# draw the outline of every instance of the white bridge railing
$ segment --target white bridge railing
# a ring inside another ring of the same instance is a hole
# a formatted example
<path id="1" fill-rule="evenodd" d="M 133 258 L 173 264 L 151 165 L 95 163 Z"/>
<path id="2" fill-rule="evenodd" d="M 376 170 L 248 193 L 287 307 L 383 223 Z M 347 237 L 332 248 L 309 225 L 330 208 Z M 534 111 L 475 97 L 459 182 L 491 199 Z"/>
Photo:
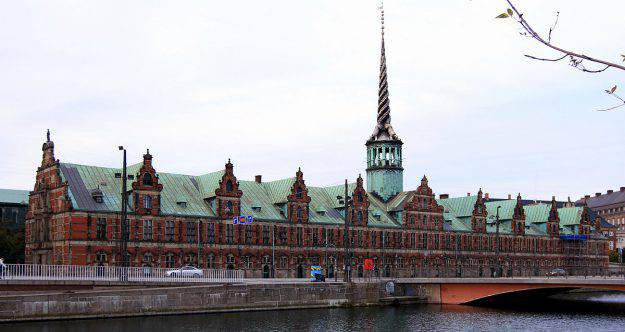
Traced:
<path id="1" fill-rule="evenodd" d="M 49 265 L 17 264 L 6 264 L 6 266 L 0 273 L 0 278 L 12 280 L 69 280 L 76 281 L 80 280 L 93 281 L 120 281 L 170 282 L 223 282 L 240 280 L 244 278 L 244 270 L 238 270 L 206 269 L 191 269 L 179 268 L 169 269 L 165 268 L 137 267 L 95 266 Z"/>

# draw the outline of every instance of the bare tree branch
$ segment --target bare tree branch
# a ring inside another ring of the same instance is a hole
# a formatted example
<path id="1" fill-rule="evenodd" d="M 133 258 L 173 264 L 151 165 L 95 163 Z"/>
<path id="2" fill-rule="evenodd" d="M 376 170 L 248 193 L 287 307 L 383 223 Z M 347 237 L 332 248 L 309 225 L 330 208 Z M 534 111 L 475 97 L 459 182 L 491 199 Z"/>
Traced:
<path id="1" fill-rule="evenodd" d="M 567 57 L 569 55 L 567 54 L 566 54 L 559 58 L 553 59 L 541 58 L 525 54 L 524 56 L 533 59 L 543 61 L 547 61 L 556 62 L 561 60 Z"/>
<path id="2" fill-rule="evenodd" d="M 556 15 L 556 18 L 554 24 L 550 27 L 549 31 L 548 40 L 549 44 L 551 41 L 552 33 L 555 29 L 557 25 L 559 17 L 559 10 Z"/>
<path id="3" fill-rule="evenodd" d="M 596 111 L 609 111 L 625 106 L 625 99 L 622 98 L 618 95 L 614 93 L 616 91 L 617 87 L 615 86 L 610 90 L 605 90 L 606 93 L 621 101 L 622 103 L 618 105 L 605 109 L 600 109 Z"/>
<path id="4" fill-rule="evenodd" d="M 574 57 L 579 59 L 579 61 L 572 61 L 571 65 L 575 66 L 575 64 L 581 65 L 581 60 L 586 60 L 595 63 L 607 66 L 605 69 L 599 70 L 589 70 L 582 67 L 580 70 L 591 73 L 601 72 L 609 68 L 613 68 L 623 70 L 625 71 L 625 66 L 589 56 L 564 49 L 551 43 L 551 33 L 555 27 L 556 22 L 550 30 L 548 40 L 546 40 L 536 32 L 524 18 L 522 13 L 520 13 L 510 0 L 505 0 L 510 6 L 512 10 L 516 15 L 515 20 L 527 31 L 530 36 L 539 42 L 552 49 L 569 56 Z"/>

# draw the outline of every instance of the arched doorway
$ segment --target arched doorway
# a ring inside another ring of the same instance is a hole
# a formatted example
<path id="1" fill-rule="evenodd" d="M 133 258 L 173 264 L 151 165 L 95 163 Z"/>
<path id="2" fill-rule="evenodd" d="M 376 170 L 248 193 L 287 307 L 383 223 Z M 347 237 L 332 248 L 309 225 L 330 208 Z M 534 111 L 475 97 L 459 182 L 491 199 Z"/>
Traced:
<path id="1" fill-rule="evenodd" d="M 334 278 L 334 265 L 330 265 L 328 269 L 328 278 Z"/>
<path id="2" fill-rule="evenodd" d="M 364 270 L 362 265 L 358 265 L 357 270 L 358 277 L 361 278 L 364 276 Z"/>
<path id="3" fill-rule="evenodd" d="M 298 266 L 297 264 L 297 278 L 304 278 L 304 274 L 303 267 L 300 263 Z"/>
<path id="4" fill-rule="evenodd" d="M 384 277 L 390 277 L 391 273 L 391 270 L 390 265 L 386 265 L 384 271 Z"/>
<path id="5" fill-rule="evenodd" d="M 263 278 L 270 278 L 270 270 L 269 265 L 264 265 L 263 268 Z"/>

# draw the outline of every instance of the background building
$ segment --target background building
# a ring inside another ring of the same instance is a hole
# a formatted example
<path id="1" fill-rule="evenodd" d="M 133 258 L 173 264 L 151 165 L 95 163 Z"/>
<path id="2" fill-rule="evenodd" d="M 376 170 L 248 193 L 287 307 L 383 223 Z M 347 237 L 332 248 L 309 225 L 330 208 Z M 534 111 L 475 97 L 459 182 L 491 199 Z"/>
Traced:
<path id="1" fill-rule="evenodd" d="M 4 258 L 7 263 L 24 262 L 24 235 L 26 214 L 28 209 L 29 191 L 23 190 L 0 189 L 0 257 Z"/>
<path id="2" fill-rule="evenodd" d="M 578 201 L 578 203 L 585 204 L 605 220 L 603 230 L 604 234 L 612 240 L 610 249 L 621 248 L 625 248 L 625 187 L 620 187 L 620 191 L 607 190 L 606 194 L 596 193 L 594 197 L 587 195 Z"/>

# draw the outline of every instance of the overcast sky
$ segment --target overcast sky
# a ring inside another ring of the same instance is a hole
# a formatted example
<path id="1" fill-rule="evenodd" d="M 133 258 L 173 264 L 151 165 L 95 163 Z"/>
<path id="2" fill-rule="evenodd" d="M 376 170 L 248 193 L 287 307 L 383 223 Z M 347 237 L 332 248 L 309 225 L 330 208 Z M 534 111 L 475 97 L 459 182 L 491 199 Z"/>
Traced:
<path id="1" fill-rule="evenodd" d="M 51 129 L 57 156 L 62 162 L 115 167 L 122 164 L 118 144 L 127 147 L 131 164 L 139 161 L 146 148 L 150 148 L 157 171 L 197 175 L 222 169 L 228 158 L 232 158 L 238 179 L 250 179 L 261 173 L 266 181 L 293 176 L 300 165 L 309 186 L 333 185 L 365 173 L 365 141 L 373 130 L 376 114 L 380 40 L 378 2 L 373 0 L 265 1 L 4 1 L 0 2 L 0 188 L 32 189 L 46 128 Z M 625 186 L 625 109 L 609 113 L 592 110 L 616 105 L 603 91 L 616 83 L 625 95 L 625 72 L 612 70 L 596 75 L 579 72 L 563 63 L 543 63 L 523 58 L 524 53 L 548 57 L 556 54 L 519 35 L 519 28 L 513 21 L 493 19 L 507 8 L 503 0 L 454 0 L 442 1 L 386 0 L 387 52 L 392 122 L 404 145 L 404 190 L 415 189 L 424 173 L 437 194 L 465 195 L 480 189 L 500 197 L 521 192 L 527 198 L 573 197 Z M 518 6 L 538 31 L 546 33 L 558 10 L 561 18 L 553 35 L 554 43 L 616 62 L 625 51 L 625 1 L 539 0 L 516 0 Z"/>

